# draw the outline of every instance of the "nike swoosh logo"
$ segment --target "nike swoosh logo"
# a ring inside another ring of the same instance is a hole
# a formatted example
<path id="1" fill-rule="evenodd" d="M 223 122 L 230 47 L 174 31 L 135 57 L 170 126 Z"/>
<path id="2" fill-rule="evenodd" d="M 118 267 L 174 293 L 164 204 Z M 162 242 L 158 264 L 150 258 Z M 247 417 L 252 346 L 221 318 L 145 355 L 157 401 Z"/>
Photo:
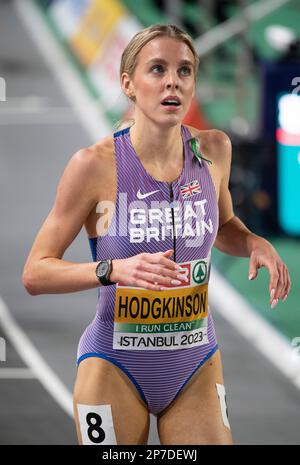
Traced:
<path id="1" fill-rule="evenodd" d="M 140 188 L 137 193 L 137 197 L 138 199 L 142 199 L 146 198 L 151 195 L 157 192 L 159 192 L 159 190 L 157 190 L 143 194 L 140 192 Z"/>

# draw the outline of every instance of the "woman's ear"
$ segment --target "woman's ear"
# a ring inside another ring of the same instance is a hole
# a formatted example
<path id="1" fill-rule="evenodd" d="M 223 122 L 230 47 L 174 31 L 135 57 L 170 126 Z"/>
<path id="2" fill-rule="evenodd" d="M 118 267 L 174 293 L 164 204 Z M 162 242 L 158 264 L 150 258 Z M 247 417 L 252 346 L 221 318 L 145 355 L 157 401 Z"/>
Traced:
<path id="1" fill-rule="evenodd" d="M 121 85 L 124 92 L 126 96 L 130 98 L 131 94 L 131 84 L 130 79 L 128 73 L 123 72 L 121 76 Z"/>

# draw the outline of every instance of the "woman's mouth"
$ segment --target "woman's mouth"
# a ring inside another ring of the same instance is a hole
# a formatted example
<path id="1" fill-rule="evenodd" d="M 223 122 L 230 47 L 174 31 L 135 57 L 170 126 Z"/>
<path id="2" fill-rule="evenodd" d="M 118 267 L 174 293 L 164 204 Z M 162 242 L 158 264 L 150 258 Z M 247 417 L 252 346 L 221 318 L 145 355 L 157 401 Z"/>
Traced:
<path id="1" fill-rule="evenodd" d="M 163 105 L 166 109 L 166 110 L 170 111 L 174 111 L 179 109 L 180 106 L 181 108 L 181 102 L 178 100 L 180 99 L 166 99 L 160 104 Z"/>

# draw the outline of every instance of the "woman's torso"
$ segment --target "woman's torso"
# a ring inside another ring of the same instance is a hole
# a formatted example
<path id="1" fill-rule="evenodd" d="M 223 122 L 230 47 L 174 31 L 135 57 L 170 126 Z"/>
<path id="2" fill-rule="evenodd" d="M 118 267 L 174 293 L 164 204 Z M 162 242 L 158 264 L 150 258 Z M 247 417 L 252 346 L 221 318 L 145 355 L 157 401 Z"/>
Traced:
<path id="1" fill-rule="evenodd" d="M 143 252 L 154 253 L 174 249 L 174 259 L 182 268 L 188 281 L 178 286 L 169 288 L 157 293 L 119 283 L 115 286 L 101 286 L 98 290 L 97 314 L 81 339 L 78 352 L 79 358 L 88 353 L 108 352 L 115 356 L 120 349 L 130 353 L 142 350 L 148 352 L 155 346 L 154 351 L 178 349 L 185 343 L 184 336 L 189 336 L 189 343 L 182 348 L 195 348 L 199 346 L 204 348 L 206 352 L 214 348 L 216 341 L 208 301 L 208 287 L 211 264 L 211 250 L 217 234 L 219 218 L 217 191 L 214 184 L 211 172 L 218 174 L 218 170 L 209 171 L 207 161 L 199 161 L 193 153 L 189 142 L 194 133 L 182 124 L 181 133 L 184 150 L 184 164 L 175 172 L 173 182 L 156 180 L 156 172 L 149 173 L 141 163 L 131 143 L 129 127 L 114 134 L 114 152 L 104 154 L 115 159 L 115 164 L 108 161 L 102 165 L 106 167 L 102 183 L 97 215 L 102 208 L 103 214 L 100 222 L 98 216 L 93 218 L 92 227 L 89 231 L 90 244 L 94 261 L 113 259 L 124 259 Z M 174 337 L 169 334 L 164 348 L 160 349 L 160 333 L 151 334 L 154 326 L 163 332 L 178 331 Z M 116 207 L 107 217 L 107 202 Z M 131 334 L 133 330 L 144 335 L 137 340 Z M 99 236 L 99 222 L 102 227 L 107 233 Z M 143 345 L 146 336 L 150 341 L 146 349 Z M 195 341 L 193 336 L 198 337 L 201 332 L 201 338 Z M 168 180 L 173 178 L 168 171 Z M 206 145 L 202 138 L 201 147 Z M 203 155 L 209 158 L 203 149 Z"/>
<path id="2" fill-rule="evenodd" d="M 94 146 L 95 154 L 99 159 L 99 170 L 105 170 L 104 176 L 101 176 L 101 182 L 99 182 L 97 203 L 93 207 L 84 223 L 88 238 L 93 238 L 99 235 L 97 229 L 97 223 L 101 217 L 101 213 L 96 209 L 96 205 L 106 201 L 116 206 L 117 196 L 117 167 L 116 165 L 114 136 L 107 136 L 101 145 L 100 150 L 97 144 Z M 193 137 L 199 137 L 201 144 L 201 148 L 205 157 L 212 159 L 212 165 L 207 165 L 216 194 L 218 200 L 219 198 L 220 184 L 222 174 L 218 160 L 214 153 L 210 148 L 212 140 L 211 131 L 207 130 L 199 131 L 198 129 L 185 125 L 188 129 Z M 176 180 L 179 176 L 183 167 L 182 165 L 168 171 L 165 181 Z M 146 171 L 155 179 L 159 179 L 163 180 L 157 171 L 153 168 L 146 167 Z M 109 222 L 106 223 L 102 231 L 109 229 Z M 205 154 L 209 151 L 209 156 Z"/>

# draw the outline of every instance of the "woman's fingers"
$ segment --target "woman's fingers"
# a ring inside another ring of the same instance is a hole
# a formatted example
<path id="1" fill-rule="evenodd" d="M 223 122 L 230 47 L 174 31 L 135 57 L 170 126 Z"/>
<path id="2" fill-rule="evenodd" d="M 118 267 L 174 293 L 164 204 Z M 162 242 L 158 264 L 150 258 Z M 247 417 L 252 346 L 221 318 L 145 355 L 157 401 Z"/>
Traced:
<path id="1" fill-rule="evenodd" d="M 290 282 L 289 273 L 287 267 L 283 263 L 279 263 L 276 269 L 277 273 L 272 274 L 278 277 L 274 280 L 272 284 L 270 282 L 270 287 L 272 286 L 271 294 L 270 298 L 271 308 L 275 308 L 280 298 L 284 302 L 288 294 L 290 287 Z"/>
<path id="2" fill-rule="evenodd" d="M 188 279 L 183 275 L 181 275 L 178 271 L 165 266 L 161 264 L 150 263 L 144 262 L 141 266 L 141 270 L 146 272 L 151 273 L 157 277 L 156 282 L 159 277 L 164 277 L 170 280 L 180 280 L 184 282 Z M 167 280 L 163 282 L 167 283 Z M 181 282 L 178 283 L 181 284 Z"/>
<path id="3" fill-rule="evenodd" d="M 131 275 L 133 280 L 135 285 L 143 287 L 147 289 L 158 290 L 162 287 L 177 286 L 187 281 L 186 276 L 180 273 L 185 269 L 182 268 L 168 257 L 172 256 L 174 250 L 170 249 L 166 251 L 155 253 L 144 253 L 137 255 L 139 256 L 132 257 L 133 261 L 133 265 L 131 268 Z"/>
<path id="4" fill-rule="evenodd" d="M 284 302 L 286 299 L 290 290 L 291 285 L 290 278 L 288 270 L 286 266 L 284 266 L 285 284 L 283 291 L 282 301 Z"/>
<path id="5" fill-rule="evenodd" d="M 159 254 L 163 254 L 161 255 L 168 257 L 173 255 L 174 251 L 173 249 L 169 249 L 169 250 L 163 252 L 159 252 Z"/>
<path id="6" fill-rule="evenodd" d="M 167 258 L 167 252 L 163 253 L 162 252 L 151 254 L 146 254 L 148 255 L 146 261 L 150 263 L 157 264 L 159 264 L 163 266 L 172 270 L 176 270 L 180 271 L 182 269 L 179 264 L 175 263 L 172 259 Z"/>
<path id="7" fill-rule="evenodd" d="M 145 271 L 141 273 L 141 279 L 148 282 L 153 284 L 156 283 L 163 286 L 177 286 L 182 284 L 183 280 L 179 280 L 176 276 L 175 278 L 171 277 L 167 277 L 160 274 Z"/>

